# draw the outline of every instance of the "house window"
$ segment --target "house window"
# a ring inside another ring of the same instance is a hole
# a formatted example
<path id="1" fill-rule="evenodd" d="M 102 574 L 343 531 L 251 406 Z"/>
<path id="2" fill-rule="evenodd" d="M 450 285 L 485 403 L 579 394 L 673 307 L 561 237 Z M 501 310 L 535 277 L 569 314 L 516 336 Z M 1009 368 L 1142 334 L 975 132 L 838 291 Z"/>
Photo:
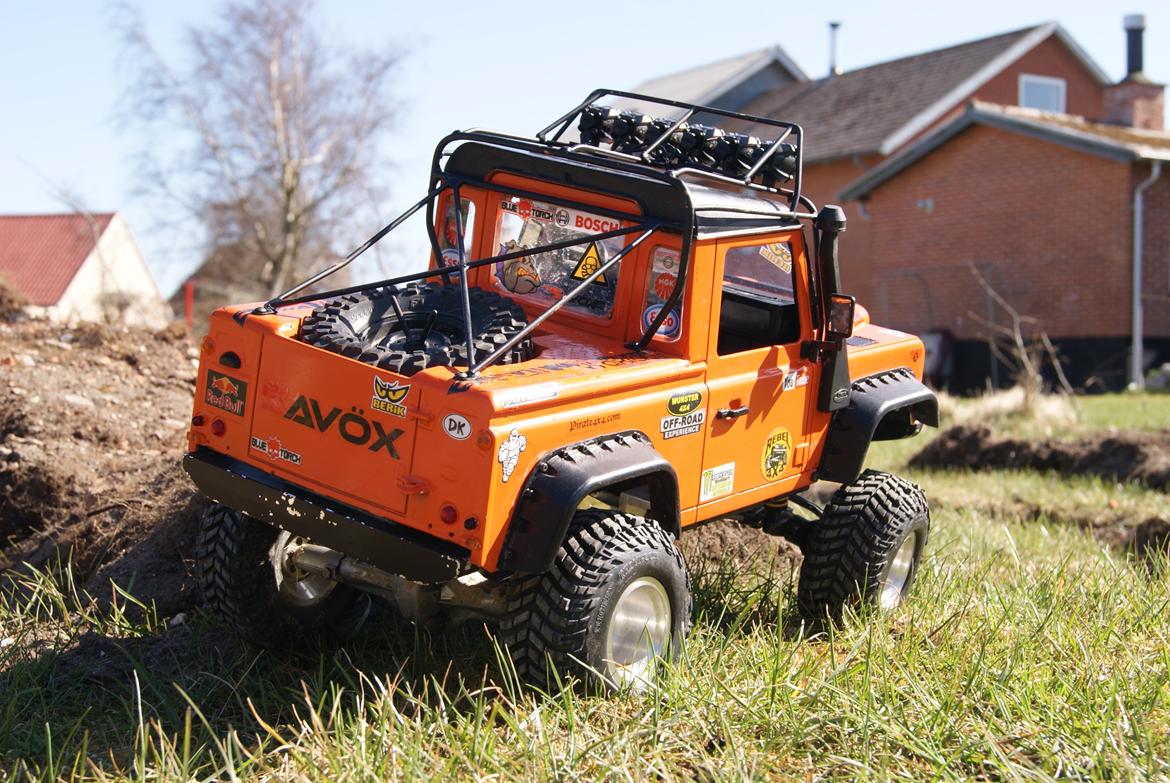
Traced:
<path id="1" fill-rule="evenodd" d="M 1066 83 L 1064 79 L 1030 74 L 1021 74 L 1019 78 L 1019 106 L 1050 112 L 1064 113 L 1066 109 Z"/>

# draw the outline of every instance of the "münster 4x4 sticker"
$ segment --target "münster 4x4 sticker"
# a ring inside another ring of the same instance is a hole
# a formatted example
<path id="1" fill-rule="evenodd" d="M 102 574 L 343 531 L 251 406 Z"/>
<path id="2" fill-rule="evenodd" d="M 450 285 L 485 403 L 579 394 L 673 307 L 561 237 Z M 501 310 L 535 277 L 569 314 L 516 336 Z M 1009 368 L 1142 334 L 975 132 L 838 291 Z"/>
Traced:
<path id="1" fill-rule="evenodd" d="M 699 433 L 705 420 L 706 409 L 702 408 L 703 398 L 702 392 L 696 389 L 692 389 L 672 394 L 667 402 L 667 408 L 669 415 L 661 419 L 660 430 L 664 439 L 669 439 Z"/>
<path id="2" fill-rule="evenodd" d="M 380 422 L 366 418 L 358 408 L 352 407 L 349 412 L 343 413 L 340 408 L 334 407 L 327 413 L 323 413 L 317 400 L 300 395 L 284 415 L 285 419 L 325 434 L 331 430 L 337 432 L 340 438 L 350 444 L 358 446 L 368 446 L 369 451 L 374 452 L 384 449 L 392 459 L 399 460 L 400 456 L 394 444 L 397 439 L 405 434 L 404 430 L 396 428 L 386 432 Z"/>
<path id="3" fill-rule="evenodd" d="M 207 404 L 234 414 L 242 416 L 246 401 L 247 389 L 247 383 L 243 381 L 209 369 L 207 372 L 205 396 L 204 400 Z"/>
<path id="4" fill-rule="evenodd" d="M 408 394 L 411 387 L 409 384 L 400 386 L 397 381 L 386 383 L 374 375 L 374 394 L 371 400 L 371 407 L 376 410 L 402 418 L 406 417 L 408 409 L 402 402 Z"/>
<path id="5" fill-rule="evenodd" d="M 517 429 L 512 429 L 507 439 L 502 442 L 499 448 L 497 458 L 502 467 L 502 481 L 506 483 L 515 470 L 521 452 L 526 451 L 527 441 L 526 436 L 519 433 Z"/>
<path id="6" fill-rule="evenodd" d="M 789 463 L 792 449 L 789 430 L 780 426 L 771 432 L 765 442 L 761 458 L 761 473 L 767 480 L 774 480 L 780 476 Z"/>

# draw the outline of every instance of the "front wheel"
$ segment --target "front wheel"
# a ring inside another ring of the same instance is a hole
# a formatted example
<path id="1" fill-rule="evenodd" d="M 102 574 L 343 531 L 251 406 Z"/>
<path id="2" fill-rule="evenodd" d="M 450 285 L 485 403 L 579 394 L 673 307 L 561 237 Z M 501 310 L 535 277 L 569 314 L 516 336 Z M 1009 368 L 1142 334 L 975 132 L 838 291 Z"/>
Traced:
<path id="1" fill-rule="evenodd" d="M 513 580 L 506 613 L 501 625 L 501 639 L 510 652 L 519 677 L 541 685 L 552 681 L 549 663 L 561 675 L 570 675 L 591 685 L 620 689 L 644 690 L 654 684 L 660 660 L 675 658 L 689 630 L 691 609 L 689 581 L 683 560 L 670 535 L 653 522 L 637 516 L 601 510 L 586 510 L 577 513 L 568 535 L 548 573 Z"/>
<path id="2" fill-rule="evenodd" d="M 930 521 L 926 498 L 919 487 L 895 475 L 869 469 L 856 481 L 838 489 L 818 522 L 810 526 L 798 588 L 798 603 L 802 614 L 813 619 L 838 619 L 847 607 L 862 609 L 869 606 L 887 612 L 901 604 L 912 585 L 928 537 Z"/>

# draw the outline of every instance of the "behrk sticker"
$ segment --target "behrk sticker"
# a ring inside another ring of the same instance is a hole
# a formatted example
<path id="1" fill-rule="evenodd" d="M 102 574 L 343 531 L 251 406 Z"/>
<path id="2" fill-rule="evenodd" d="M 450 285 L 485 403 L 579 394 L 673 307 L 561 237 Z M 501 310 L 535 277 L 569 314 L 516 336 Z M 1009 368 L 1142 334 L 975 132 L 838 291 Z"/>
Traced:
<path id="1" fill-rule="evenodd" d="M 408 409 L 402 402 L 408 394 L 411 387 L 409 384 L 400 386 L 397 380 L 387 383 L 374 375 L 374 394 L 371 400 L 371 409 L 390 414 L 402 418 L 406 417 Z"/>

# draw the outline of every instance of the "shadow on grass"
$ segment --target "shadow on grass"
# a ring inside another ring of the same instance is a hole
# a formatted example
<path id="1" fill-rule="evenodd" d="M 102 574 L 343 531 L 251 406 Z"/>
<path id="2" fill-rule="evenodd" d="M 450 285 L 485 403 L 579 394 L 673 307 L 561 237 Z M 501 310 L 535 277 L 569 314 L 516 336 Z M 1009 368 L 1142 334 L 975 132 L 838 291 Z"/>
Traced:
<path id="1" fill-rule="evenodd" d="M 367 677 L 393 679 L 396 693 L 452 697 L 500 679 L 493 645 L 481 626 L 471 625 L 437 633 L 413 625 L 386 609 L 373 615 L 360 637 L 344 641 L 315 641 L 289 651 L 262 651 L 235 638 L 203 617 L 157 633 L 117 638 L 88 628 L 72 639 L 47 640 L 9 661 L 0 673 L 0 767 L 24 758 L 32 768 L 69 768 L 80 753 L 99 767 L 126 771 L 135 759 L 139 725 L 156 724 L 165 733 L 175 737 L 189 720 L 195 724 L 193 743 L 209 746 L 234 731 L 245 749 L 264 745 L 263 726 L 295 725 L 307 702 L 318 703 L 340 688 L 351 693 L 369 690 Z"/>

